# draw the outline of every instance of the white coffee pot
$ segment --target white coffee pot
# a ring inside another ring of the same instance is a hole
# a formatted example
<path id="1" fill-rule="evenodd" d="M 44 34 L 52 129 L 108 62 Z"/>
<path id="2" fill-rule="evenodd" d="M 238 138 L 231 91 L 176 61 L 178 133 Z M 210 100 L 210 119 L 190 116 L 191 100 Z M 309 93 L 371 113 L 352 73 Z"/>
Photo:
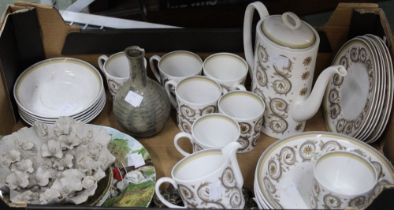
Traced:
<path id="1" fill-rule="evenodd" d="M 270 16 L 265 6 L 260 2 L 253 2 L 247 6 L 245 13 L 243 31 L 244 51 L 247 62 L 250 66 L 252 82 L 252 91 L 261 96 L 266 104 L 266 109 L 264 116 L 263 132 L 268 135 L 275 138 L 282 138 L 304 130 L 306 120 L 312 117 L 319 109 L 327 85 L 333 76 L 344 76 L 348 73 L 343 66 L 331 66 L 324 70 L 319 76 L 315 84 L 313 91 L 311 91 L 313 77 L 320 39 L 318 34 L 315 29 L 304 21 L 300 20 L 298 16 L 290 12 L 286 12 L 281 15 L 272 15 Z M 253 54 L 251 31 L 253 16 L 255 9 L 259 13 L 260 19 L 256 27 L 256 38 L 254 52 Z"/>

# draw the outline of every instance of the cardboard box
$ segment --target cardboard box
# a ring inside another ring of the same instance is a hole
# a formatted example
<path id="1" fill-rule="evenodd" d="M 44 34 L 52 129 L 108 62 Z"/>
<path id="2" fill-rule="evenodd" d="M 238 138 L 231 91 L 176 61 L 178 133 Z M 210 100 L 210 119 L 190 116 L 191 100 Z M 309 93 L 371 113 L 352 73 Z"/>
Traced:
<path id="1" fill-rule="evenodd" d="M 147 50 L 147 57 L 155 52 L 166 52 L 176 49 L 185 49 L 201 53 L 203 58 L 212 52 L 223 51 L 242 52 L 242 29 L 189 29 L 127 30 L 85 31 L 76 26 L 71 26 L 63 21 L 59 13 L 54 8 L 33 4 L 19 3 L 9 7 L 3 17 L 0 40 L 0 70 L 2 79 L 0 81 L 0 135 L 8 134 L 26 125 L 19 118 L 16 113 L 12 90 L 13 85 L 18 75 L 27 67 L 43 59 L 60 56 L 76 57 L 87 61 L 97 66 L 96 60 L 99 54 L 110 54 L 121 50 L 130 45 L 139 45 Z M 392 45 L 393 41 L 392 33 L 384 13 L 376 4 L 339 4 L 326 25 L 320 29 L 321 41 L 315 76 L 324 68 L 330 64 L 332 57 L 342 44 L 351 37 L 368 33 L 372 33 L 386 38 L 392 54 L 394 49 Z M 169 176 L 173 165 L 182 158 L 173 145 L 173 138 L 179 130 L 176 125 L 173 111 L 172 116 L 162 132 L 152 138 L 139 140 L 149 151 L 157 171 L 158 177 Z M 251 152 L 237 155 L 245 181 L 245 186 L 252 190 L 255 167 L 257 161 L 264 149 L 276 140 L 262 134 L 255 149 Z M 112 100 L 108 99 L 106 107 L 100 115 L 91 123 L 109 126 L 124 131 L 118 124 L 112 114 Z M 391 117 L 391 121 L 382 139 L 386 144 L 386 154 L 394 162 L 394 144 L 392 140 L 394 136 L 394 117 Z M 326 130 L 321 111 L 316 116 L 307 122 L 306 131 L 319 131 Z M 43 206 L 27 206 L 31 209 L 43 209 Z M 387 203 L 383 201 L 375 205 L 387 207 Z M 45 209 L 63 209 L 60 207 L 45 207 Z M 365 24 L 366 21 L 373 24 Z"/>

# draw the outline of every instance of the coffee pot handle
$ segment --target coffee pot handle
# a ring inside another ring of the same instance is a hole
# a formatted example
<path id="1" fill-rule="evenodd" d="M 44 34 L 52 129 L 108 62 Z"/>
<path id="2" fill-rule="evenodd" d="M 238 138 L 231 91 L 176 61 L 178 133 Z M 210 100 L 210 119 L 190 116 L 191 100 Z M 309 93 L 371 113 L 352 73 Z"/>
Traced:
<path id="1" fill-rule="evenodd" d="M 160 75 L 158 69 L 158 65 L 161 59 L 161 57 L 157 55 L 153 55 L 153 56 L 149 58 L 149 62 L 150 68 L 156 79 L 160 84 L 161 82 L 161 80 Z M 157 65 L 156 67 L 155 63 L 156 61 Z"/>
<path id="2" fill-rule="evenodd" d="M 256 10 L 259 13 L 260 19 L 264 19 L 265 17 L 269 15 L 268 11 L 264 4 L 258 1 L 255 2 L 251 3 L 247 6 L 247 7 L 245 11 L 243 27 L 243 37 L 244 51 L 245 57 L 252 71 L 253 69 L 254 57 L 253 53 L 252 38 L 252 27 L 254 11 Z"/>
<path id="3" fill-rule="evenodd" d="M 176 83 L 172 80 L 168 80 L 170 81 L 165 82 L 164 87 L 170 101 L 173 107 L 177 110 L 177 106 L 178 106 L 176 99 L 172 94 L 171 91 L 171 87 L 176 87 Z"/>
<path id="4" fill-rule="evenodd" d="M 104 69 L 104 65 L 107 60 L 108 60 L 108 56 L 104 55 L 102 55 L 98 57 L 98 65 L 101 71 L 104 72 L 105 72 Z"/>
<path id="5" fill-rule="evenodd" d="M 185 157 L 190 155 L 190 153 L 186 152 L 184 149 L 183 150 L 179 144 L 179 141 L 184 138 L 189 140 L 192 145 L 193 143 L 193 138 L 190 134 L 183 132 L 181 132 L 177 134 L 176 135 L 174 138 L 174 145 L 175 147 L 178 151 L 180 153 L 184 156 L 185 156 Z"/>
<path id="6" fill-rule="evenodd" d="M 178 187 L 178 186 L 176 182 L 172 179 L 168 177 L 163 177 L 158 180 L 157 181 L 155 185 L 155 191 L 156 195 L 162 203 L 168 207 L 169 208 L 186 208 L 186 206 L 181 206 L 175 205 L 166 200 L 162 194 L 161 194 L 160 190 L 160 186 L 164 183 L 168 183 L 172 185 L 177 191 Z"/>

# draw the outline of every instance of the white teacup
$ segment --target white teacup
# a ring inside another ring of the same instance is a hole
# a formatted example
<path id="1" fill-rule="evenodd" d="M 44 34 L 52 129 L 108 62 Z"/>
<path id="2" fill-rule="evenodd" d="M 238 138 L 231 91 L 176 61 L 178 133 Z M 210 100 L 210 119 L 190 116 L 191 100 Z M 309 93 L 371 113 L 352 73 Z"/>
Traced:
<path id="1" fill-rule="evenodd" d="M 106 78 L 109 90 L 112 96 L 116 95 L 116 94 L 119 89 L 130 77 L 130 68 L 129 62 L 124 52 L 119 52 L 107 57 L 109 56 L 103 55 L 99 56 L 98 60 L 98 64 L 100 69 L 104 74 Z M 146 59 L 144 60 L 145 68 L 147 64 Z"/>
<path id="2" fill-rule="evenodd" d="M 168 81 L 165 85 L 165 89 L 173 106 L 177 109 L 178 127 L 183 131 L 189 133 L 191 132 L 191 128 L 195 120 L 203 115 L 216 112 L 217 108 L 217 102 L 224 90 L 218 83 L 213 80 L 203 76 L 194 76 L 183 79 L 178 84 L 174 81 Z M 175 97 L 171 92 L 171 87 L 175 87 Z"/>
<path id="3" fill-rule="evenodd" d="M 229 117 L 225 115 L 217 113 L 211 113 L 213 114 L 208 114 L 197 119 L 192 125 L 191 134 L 184 132 L 179 132 L 174 138 L 174 144 L 176 149 L 184 156 L 191 155 L 179 146 L 179 140 L 187 138 L 193 146 L 193 152 L 195 152 L 206 149 L 211 149 L 216 148 L 220 149 L 232 142 L 236 142 L 239 138 L 240 134 L 240 129 L 238 123 Z"/>
<path id="4" fill-rule="evenodd" d="M 314 180 L 312 194 L 311 207 L 315 209 L 343 209 L 349 207 L 360 209 L 364 209 L 372 202 L 376 195 L 375 189 L 378 185 L 378 175 L 374 166 L 369 161 L 357 154 L 345 151 L 337 151 L 333 152 L 329 152 L 322 155 L 314 162 L 313 169 Z"/>
<path id="5" fill-rule="evenodd" d="M 203 71 L 206 76 L 216 81 L 228 90 L 246 90 L 243 84 L 245 80 L 248 73 L 248 65 L 246 61 L 238 55 L 230 53 L 217 53 L 211 55 L 204 60 L 203 67 Z"/>
<path id="6" fill-rule="evenodd" d="M 227 209 L 243 209 L 245 202 L 242 191 L 243 179 L 236 157 L 236 152 L 240 145 L 236 142 L 232 142 L 222 149 L 210 149 L 197 152 L 185 157 L 174 165 L 171 171 L 171 177 L 163 177 L 158 180 L 155 185 L 155 192 L 160 201 L 169 208 L 188 208 L 192 209 L 201 208 L 206 209 L 210 208 Z M 178 191 L 185 206 L 178 206 L 166 200 L 160 191 L 160 186 L 164 183 L 169 183 Z"/>
<path id="7" fill-rule="evenodd" d="M 181 50 L 173 51 L 166 54 L 162 56 L 154 55 L 149 59 L 150 67 L 156 79 L 160 83 L 164 86 L 168 81 L 173 81 L 177 83 L 181 80 L 187 77 L 196 75 L 200 75 L 202 71 L 202 65 L 203 61 L 197 54 L 187 51 Z M 173 93 L 175 87 L 173 87 L 172 92 Z"/>
<path id="8" fill-rule="evenodd" d="M 225 94 L 220 98 L 218 102 L 218 106 L 219 112 L 224 114 L 228 116 L 237 121 L 240 127 L 241 133 L 239 140 L 241 147 L 240 152 L 246 152 L 250 151 L 255 147 L 257 139 L 259 138 L 261 132 L 263 120 L 263 116 L 265 108 L 265 103 L 259 96 L 254 93 L 246 91 L 233 91 Z"/>

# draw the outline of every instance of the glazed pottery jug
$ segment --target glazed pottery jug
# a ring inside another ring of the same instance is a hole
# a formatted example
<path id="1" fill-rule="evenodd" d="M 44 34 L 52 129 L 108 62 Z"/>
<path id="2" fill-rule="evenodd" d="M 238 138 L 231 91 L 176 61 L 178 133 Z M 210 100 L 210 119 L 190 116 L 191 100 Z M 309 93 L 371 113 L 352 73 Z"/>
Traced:
<path id="1" fill-rule="evenodd" d="M 155 185 L 155 192 L 160 201 L 169 208 L 202 208 L 206 209 L 210 208 L 223 209 L 244 209 L 245 201 L 242 191 L 243 179 L 236 157 L 236 153 L 240 146 L 239 142 L 232 142 L 221 149 L 209 149 L 197 152 L 187 156 L 174 165 L 171 172 L 171 178 L 167 177 L 163 177 L 158 180 Z M 184 206 L 175 205 L 166 200 L 160 192 L 160 186 L 165 183 L 169 183 L 178 191 L 183 201 Z"/>
<path id="2" fill-rule="evenodd" d="M 347 72 L 343 66 L 333 66 L 329 67 L 320 74 L 313 91 L 311 92 L 312 83 L 319 43 L 319 35 L 313 27 L 301 20 L 294 13 L 286 12 L 281 15 L 275 15 L 269 16 L 267 9 L 261 2 L 255 2 L 248 5 L 245 12 L 243 35 L 245 57 L 251 69 L 252 87 L 252 91 L 261 96 L 265 102 L 267 106 L 264 116 L 263 132 L 268 135 L 275 138 L 281 138 L 304 130 L 306 120 L 310 118 L 318 111 L 327 85 L 330 79 L 336 74 L 339 76 L 345 76 Z M 261 19 L 257 24 L 254 54 L 252 48 L 251 31 L 253 16 L 255 10 L 259 13 Z"/>
<path id="3" fill-rule="evenodd" d="M 130 132 L 133 136 L 140 137 L 146 137 L 154 135 L 162 130 L 169 117 L 170 109 L 171 105 L 164 89 L 161 85 L 147 77 L 144 62 L 144 50 L 136 46 L 125 48 L 125 54 L 128 59 L 130 67 L 130 78 L 119 90 L 115 96 L 113 104 L 113 112 L 118 122 Z"/>

